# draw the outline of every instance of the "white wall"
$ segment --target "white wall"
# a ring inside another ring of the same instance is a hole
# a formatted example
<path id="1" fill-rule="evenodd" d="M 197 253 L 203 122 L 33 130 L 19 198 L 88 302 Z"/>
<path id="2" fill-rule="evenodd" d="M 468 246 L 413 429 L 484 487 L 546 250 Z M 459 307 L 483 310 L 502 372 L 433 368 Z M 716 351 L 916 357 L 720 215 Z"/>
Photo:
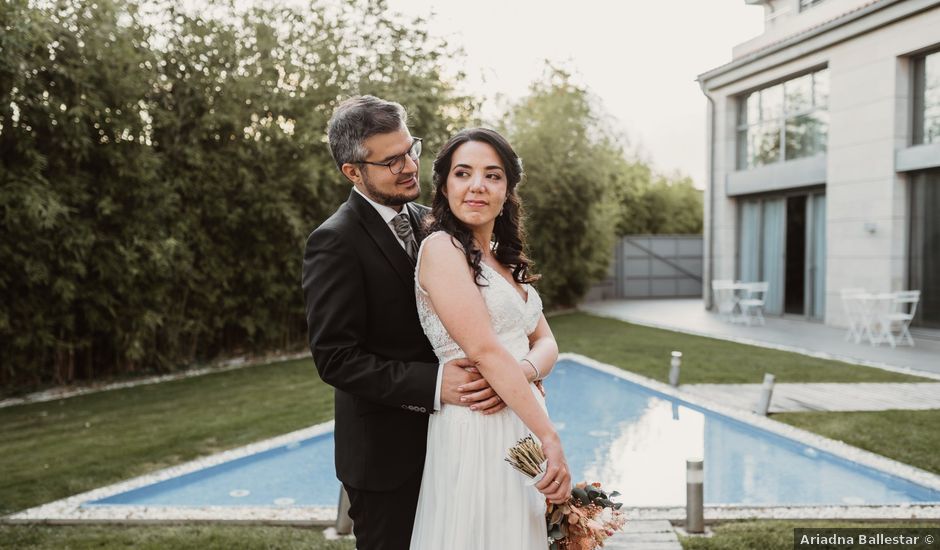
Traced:
<path id="1" fill-rule="evenodd" d="M 725 175 L 734 168 L 734 95 L 821 64 L 828 64 L 830 71 L 830 123 L 827 159 L 827 238 L 826 323 L 838 326 L 845 324 L 839 292 L 840 288 L 861 287 L 875 291 L 904 290 L 907 280 L 907 177 L 894 171 L 895 151 L 908 145 L 910 140 L 910 70 L 906 55 L 940 44 L 940 8 L 933 9 L 739 81 L 711 92 L 716 103 L 715 228 L 715 279 L 734 278 L 736 228 L 735 201 L 724 196 Z M 875 223 L 874 234 L 865 230 L 865 223 Z"/>

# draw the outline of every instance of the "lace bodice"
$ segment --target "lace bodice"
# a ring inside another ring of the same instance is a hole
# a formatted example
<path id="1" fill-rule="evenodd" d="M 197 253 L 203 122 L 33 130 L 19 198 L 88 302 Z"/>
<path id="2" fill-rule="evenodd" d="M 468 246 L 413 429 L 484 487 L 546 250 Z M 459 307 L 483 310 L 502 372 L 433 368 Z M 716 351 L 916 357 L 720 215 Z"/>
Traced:
<path id="1" fill-rule="evenodd" d="M 494 330 L 500 341 L 515 358 L 520 359 L 528 353 L 529 349 L 528 337 L 536 328 L 542 312 L 542 302 L 536 290 L 530 285 L 524 283 L 523 287 L 527 294 L 526 300 L 522 297 L 513 285 L 491 267 L 481 261 L 482 277 L 486 280 L 487 286 L 479 287 L 489 313 Z M 437 232 L 425 238 L 419 251 L 415 277 L 415 289 L 418 315 L 423 329 L 441 363 L 467 356 L 452 339 L 434 310 L 427 293 L 420 285 L 418 277 L 424 246 L 428 241 L 446 234 L 442 232 Z"/>

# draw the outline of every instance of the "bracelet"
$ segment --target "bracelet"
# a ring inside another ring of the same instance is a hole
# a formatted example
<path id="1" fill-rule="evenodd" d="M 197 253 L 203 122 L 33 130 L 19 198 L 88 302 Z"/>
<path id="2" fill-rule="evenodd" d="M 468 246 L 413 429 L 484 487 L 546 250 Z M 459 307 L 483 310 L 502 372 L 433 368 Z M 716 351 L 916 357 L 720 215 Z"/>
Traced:
<path id="1" fill-rule="evenodd" d="M 541 379 L 541 374 L 537 366 L 530 360 L 526 358 L 524 358 L 520 360 L 529 363 L 530 365 L 533 369 L 535 371 L 536 377 L 533 381 L 534 382 L 535 382 Z"/>

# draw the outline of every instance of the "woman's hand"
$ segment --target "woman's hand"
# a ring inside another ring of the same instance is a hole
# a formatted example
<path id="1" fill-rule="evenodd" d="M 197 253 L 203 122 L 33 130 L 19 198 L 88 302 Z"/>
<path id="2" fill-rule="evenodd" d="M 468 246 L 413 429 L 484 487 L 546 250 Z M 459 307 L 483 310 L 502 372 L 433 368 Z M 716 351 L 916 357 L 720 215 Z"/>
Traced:
<path id="1" fill-rule="evenodd" d="M 543 451 L 547 459 L 546 474 L 535 486 L 550 502 L 558 504 L 562 503 L 570 497 L 572 488 L 569 468 L 562 447 L 560 439 L 555 433 L 548 437 L 540 439 Z"/>

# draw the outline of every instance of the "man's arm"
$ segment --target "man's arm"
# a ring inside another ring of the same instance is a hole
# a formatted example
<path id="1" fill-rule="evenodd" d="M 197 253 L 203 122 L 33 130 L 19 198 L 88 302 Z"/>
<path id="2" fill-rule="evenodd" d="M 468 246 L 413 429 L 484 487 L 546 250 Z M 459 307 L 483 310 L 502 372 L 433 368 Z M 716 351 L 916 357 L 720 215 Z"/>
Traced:
<path id="1" fill-rule="evenodd" d="M 350 394 L 391 407 L 412 406 L 424 407 L 428 413 L 433 411 L 438 371 L 435 365 L 423 362 L 407 362 L 380 357 L 363 349 L 362 345 L 366 332 L 366 316 L 367 308 L 363 275 L 349 244 L 343 241 L 335 231 L 321 228 L 308 240 L 304 257 L 302 283 L 305 299 L 309 341 L 318 372 L 325 382 Z"/>

